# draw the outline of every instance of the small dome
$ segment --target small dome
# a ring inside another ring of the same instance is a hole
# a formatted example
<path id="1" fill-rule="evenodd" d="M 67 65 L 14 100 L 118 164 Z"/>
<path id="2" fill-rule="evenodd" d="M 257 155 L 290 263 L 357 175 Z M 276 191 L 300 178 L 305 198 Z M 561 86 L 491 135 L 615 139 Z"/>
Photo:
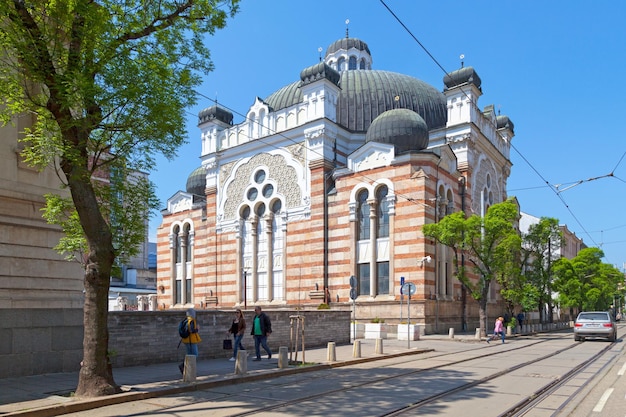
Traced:
<path id="1" fill-rule="evenodd" d="M 363 41 L 356 38 L 352 38 L 346 37 L 336 41 L 330 45 L 327 49 L 326 53 L 326 57 L 335 53 L 340 50 L 349 50 L 354 48 L 360 51 L 364 51 L 371 55 L 368 45 Z"/>
<path id="2" fill-rule="evenodd" d="M 417 113 L 408 109 L 394 109 L 385 112 L 378 116 L 371 124 L 366 134 L 365 141 L 368 142 L 373 141 L 383 143 L 394 144 L 397 153 L 401 153 L 411 151 L 419 151 L 427 148 L 429 143 L 428 126 L 422 117 Z"/>
<path id="3" fill-rule="evenodd" d="M 464 67 L 450 73 L 444 76 L 443 81 L 447 89 L 456 87 L 467 84 L 474 84 L 479 90 L 481 86 L 481 80 L 474 68 L 470 66 L 471 67 Z"/>
<path id="4" fill-rule="evenodd" d="M 317 64 L 307 68 L 301 71 L 300 77 L 303 85 L 309 84 L 321 79 L 326 79 L 336 85 L 339 83 L 340 77 L 339 73 L 324 62 L 321 62 Z"/>
<path id="5" fill-rule="evenodd" d="M 205 196 L 206 180 L 206 171 L 204 166 L 200 166 L 200 167 L 196 169 L 188 176 L 186 184 L 186 192 L 192 194 L 201 196 Z"/>
<path id="6" fill-rule="evenodd" d="M 498 115 L 496 119 L 497 123 L 497 128 L 500 129 L 504 128 L 508 129 L 512 132 L 514 132 L 514 125 L 512 121 L 510 120 L 508 116 L 504 115 Z"/>
<path id="7" fill-rule="evenodd" d="M 199 125 L 206 122 L 214 120 L 218 120 L 228 125 L 232 125 L 233 121 L 233 115 L 231 112 L 216 105 L 214 105 L 199 112 L 199 119 L 198 123 Z"/>

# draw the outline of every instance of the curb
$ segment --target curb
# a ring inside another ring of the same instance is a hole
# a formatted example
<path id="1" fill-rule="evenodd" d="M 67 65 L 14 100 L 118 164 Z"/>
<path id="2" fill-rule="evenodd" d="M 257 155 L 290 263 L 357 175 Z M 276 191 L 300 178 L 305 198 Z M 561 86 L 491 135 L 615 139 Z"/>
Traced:
<path id="1" fill-rule="evenodd" d="M 197 391 L 242 383 L 251 382 L 308 372 L 337 368 L 365 363 L 392 358 L 426 353 L 434 351 L 434 349 L 422 349 L 418 350 L 391 354 L 383 354 L 373 357 L 353 359 L 339 362 L 325 363 L 282 369 L 274 369 L 267 371 L 262 371 L 254 375 L 227 375 L 222 379 L 186 384 L 176 382 L 171 387 L 151 389 L 133 392 L 132 388 L 128 391 L 108 396 L 85 399 L 79 399 L 66 403 L 47 406 L 2 414 L 2 417 L 49 417 L 91 410 L 106 406 L 189 392 Z"/>

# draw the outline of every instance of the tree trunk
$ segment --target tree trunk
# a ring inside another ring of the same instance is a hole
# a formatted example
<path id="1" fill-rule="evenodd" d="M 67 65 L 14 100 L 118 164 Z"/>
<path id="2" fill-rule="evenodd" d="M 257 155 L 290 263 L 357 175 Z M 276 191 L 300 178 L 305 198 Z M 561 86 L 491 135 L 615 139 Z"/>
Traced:
<path id="1" fill-rule="evenodd" d="M 486 337 L 487 335 L 488 324 L 487 323 L 487 301 L 486 297 L 482 297 L 478 302 L 479 306 L 479 315 L 480 337 Z"/>
<path id="2" fill-rule="evenodd" d="M 71 193 L 88 245 L 88 251 L 85 268 L 84 283 L 84 319 L 83 358 L 80 371 L 76 395 L 90 397 L 108 395 L 122 391 L 114 381 L 110 362 L 108 356 L 108 296 L 111 270 L 115 258 L 110 227 L 102 216 L 90 176 L 84 168 L 67 160 L 63 160 L 61 166 L 66 175 Z"/>

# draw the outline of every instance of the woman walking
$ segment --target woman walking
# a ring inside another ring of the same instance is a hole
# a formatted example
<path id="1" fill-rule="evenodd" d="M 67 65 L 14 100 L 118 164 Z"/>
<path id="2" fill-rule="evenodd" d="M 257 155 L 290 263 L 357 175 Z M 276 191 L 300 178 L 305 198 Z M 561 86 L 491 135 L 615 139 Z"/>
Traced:
<path id="1" fill-rule="evenodd" d="M 236 360 L 238 349 L 245 350 L 241 342 L 243 337 L 246 326 L 244 318 L 241 309 L 236 309 L 235 313 L 235 317 L 233 321 L 229 330 L 229 333 L 232 333 L 234 337 L 233 356 L 228 360 L 233 361 Z"/>
<path id="2" fill-rule="evenodd" d="M 495 322 L 494 331 L 493 335 L 486 339 L 488 344 L 492 339 L 497 337 L 499 334 L 501 337 L 502 342 L 504 345 L 505 341 L 504 322 L 504 318 L 502 317 L 498 317 Z"/>

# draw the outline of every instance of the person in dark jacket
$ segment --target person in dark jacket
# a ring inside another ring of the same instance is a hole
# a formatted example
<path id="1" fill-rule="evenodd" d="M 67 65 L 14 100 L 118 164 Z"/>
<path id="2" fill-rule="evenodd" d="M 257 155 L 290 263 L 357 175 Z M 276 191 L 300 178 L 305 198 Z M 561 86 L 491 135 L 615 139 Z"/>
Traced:
<path id="1" fill-rule="evenodd" d="M 238 350 L 245 350 L 241 342 L 245 332 L 246 324 L 241 310 L 236 308 L 235 316 L 228 333 L 232 333 L 234 338 L 233 352 L 233 356 L 228 360 L 233 361 L 237 360 L 236 359 Z"/>
<path id="2" fill-rule="evenodd" d="M 261 345 L 268 355 L 268 359 L 271 359 L 272 353 L 267 343 L 267 337 L 272 333 L 271 322 L 268 316 L 262 311 L 261 307 L 257 306 L 255 309 L 255 315 L 252 322 L 252 326 L 251 334 L 254 337 L 256 357 L 254 361 L 261 361 L 260 347 Z"/>

